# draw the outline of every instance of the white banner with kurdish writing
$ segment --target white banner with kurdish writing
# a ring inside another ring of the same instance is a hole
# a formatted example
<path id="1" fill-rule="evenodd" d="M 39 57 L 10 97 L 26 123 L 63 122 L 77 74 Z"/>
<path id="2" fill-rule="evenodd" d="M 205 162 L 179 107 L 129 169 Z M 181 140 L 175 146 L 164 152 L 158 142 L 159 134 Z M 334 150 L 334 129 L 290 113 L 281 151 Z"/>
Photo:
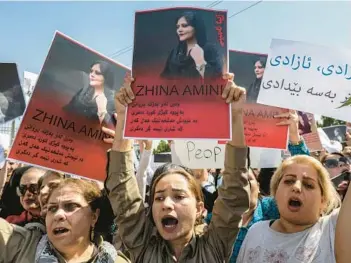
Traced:
<path id="1" fill-rule="evenodd" d="M 180 164 L 192 169 L 203 169 L 215 168 L 217 169 L 224 168 L 225 144 L 218 144 L 218 141 L 212 140 L 176 140 L 171 148 L 172 152 L 172 162 L 176 164 Z M 250 147 L 250 160 L 252 168 L 268 168 L 277 167 L 282 161 L 282 150 L 273 149 Z"/>
<path id="2" fill-rule="evenodd" d="M 339 49 L 335 49 L 294 41 L 273 39 L 258 98 L 258 103 L 269 105 L 293 109 L 322 115 L 346 121 L 351 121 L 351 50 Z"/>

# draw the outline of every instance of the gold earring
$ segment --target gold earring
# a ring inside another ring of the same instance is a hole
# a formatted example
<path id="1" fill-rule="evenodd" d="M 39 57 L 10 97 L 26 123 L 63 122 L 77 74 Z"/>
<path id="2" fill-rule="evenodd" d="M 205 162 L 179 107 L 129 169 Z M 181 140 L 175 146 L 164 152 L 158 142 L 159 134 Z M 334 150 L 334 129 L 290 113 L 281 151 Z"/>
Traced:
<path id="1" fill-rule="evenodd" d="M 90 239 L 93 243 L 94 239 L 94 227 L 91 228 L 90 237 Z"/>

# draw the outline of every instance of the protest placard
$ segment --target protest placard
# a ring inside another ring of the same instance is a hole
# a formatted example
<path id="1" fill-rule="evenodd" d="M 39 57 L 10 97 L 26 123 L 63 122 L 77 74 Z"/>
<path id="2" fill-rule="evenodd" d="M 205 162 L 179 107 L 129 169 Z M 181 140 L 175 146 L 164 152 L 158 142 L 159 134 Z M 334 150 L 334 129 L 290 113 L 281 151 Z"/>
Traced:
<path id="1" fill-rule="evenodd" d="M 294 41 L 273 39 L 271 45 L 267 65 L 259 93 L 258 102 L 264 104 L 280 107 L 284 107 L 312 113 L 347 121 L 351 121 L 351 69 L 349 63 L 351 59 L 351 51 L 338 48 L 331 48 Z"/>
<path id="2" fill-rule="evenodd" d="M 313 114 L 299 111 L 297 111 L 299 119 L 299 133 L 303 138 L 308 148 L 311 152 L 320 151 L 323 149 L 319 135 L 317 131 L 317 125 Z"/>
<path id="3" fill-rule="evenodd" d="M 172 162 L 174 163 L 183 165 L 189 168 L 195 169 L 224 168 L 225 146 L 226 145 L 214 140 L 176 140 L 172 148 Z M 250 147 L 250 162 L 252 168 L 268 168 L 277 167 L 282 160 L 282 151 L 277 149 L 268 149 L 264 148 Z"/>
<path id="4" fill-rule="evenodd" d="M 38 78 L 35 88 L 9 155 L 9 159 L 14 159 L 19 161 L 97 180 L 104 180 L 106 175 L 107 150 L 110 146 L 103 142 L 103 138 L 107 137 L 100 128 L 104 126 L 114 129 L 115 125 L 115 120 L 113 115 L 115 111 L 114 100 L 114 93 L 121 86 L 128 69 L 61 33 L 57 32 L 54 37 L 47 57 Z"/>
<path id="5" fill-rule="evenodd" d="M 0 124 L 3 124 L 12 120 L 22 115 L 25 109 L 26 105 L 23 93 L 22 87 L 21 87 L 17 69 L 17 65 L 14 63 L 0 63 Z"/>
<path id="6" fill-rule="evenodd" d="M 323 129 L 324 131 L 327 135 L 330 140 L 335 141 L 342 143 L 346 141 L 346 136 L 347 126 L 345 125 L 333 125 L 335 126 L 324 127 Z"/>
<path id="7" fill-rule="evenodd" d="M 247 92 L 247 102 L 244 108 L 244 129 L 247 146 L 271 148 L 285 149 L 287 144 L 288 126 L 277 126 L 276 123 L 280 122 L 280 119 L 275 119 L 274 116 L 288 111 L 285 109 L 258 104 L 256 101 L 262 78 L 264 74 L 265 70 L 267 55 L 263 54 L 243 52 L 242 51 L 230 50 L 229 53 L 229 71 L 235 74 L 235 83 L 240 86 L 245 88 Z"/>
<path id="8" fill-rule="evenodd" d="M 33 72 L 24 71 L 23 88 L 24 95 L 26 102 L 28 102 L 34 90 L 34 88 L 38 78 L 38 74 L 32 73 Z"/>
<path id="9" fill-rule="evenodd" d="M 203 9 L 187 8 L 171 8 L 167 9 L 135 12 L 135 20 L 133 66 L 132 71 L 135 79 L 132 88 L 136 98 L 128 108 L 124 133 L 125 137 L 142 138 L 160 138 L 169 139 L 190 138 L 213 139 L 229 139 L 231 135 L 230 105 L 226 104 L 221 95 L 227 82 L 221 77 L 227 72 L 227 12 Z"/>

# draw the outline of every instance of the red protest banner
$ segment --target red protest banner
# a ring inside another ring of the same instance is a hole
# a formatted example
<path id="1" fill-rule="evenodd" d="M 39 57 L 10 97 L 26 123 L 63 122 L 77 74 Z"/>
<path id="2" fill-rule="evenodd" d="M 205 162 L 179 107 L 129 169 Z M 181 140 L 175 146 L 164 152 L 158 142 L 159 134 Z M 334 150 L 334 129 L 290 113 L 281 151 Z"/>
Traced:
<path id="1" fill-rule="evenodd" d="M 167 9 L 137 12 L 135 16 L 135 31 L 133 65 L 132 73 L 135 80 L 132 86 L 136 99 L 128 108 L 125 128 L 124 137 L 177 139 L 182 138 L 229 139 L 231 135 L 230 107 L 221 97 L 226 81 L 223 80 L 222 75 L 227 72 L 227 13 L 223 11 L 189 8 L 172 8 Z M 190 26 L 185 26 L 187 22 Z"/>
<path id="2" fill-rule="evenodd" d="M 106 152 L 110 146 L 102 140 L 107 136 L 101 131 L 102 126 L 114 129 L 115 120 L 113 115 L 115 111 L 114 102 L 114 93 L 121 85 L 128 69 L 60 33 L 56 33 L 47 57 L 37 81 L 35 88 L 10 152 L 9 158 L 23 162 L 93 179 L 104 180 L 106 175 L 105 169 L 107 161 Z"/>
<path id="3" fill-rule="evenodd" d="M 244 109 L 244 129 L 247 146 L 282 149 L 286 149 L 287 144 L 288 130 L 288 126 L 275 126 L 280 120 L 273 117 L 288 110 L 280 108 L 263 105 L 257 103 L 257 98 L 265 68 L 267 55 L 255 53 L 250 53 L 239 51 L 230 50 L 229 55 L 229 70 L 235 74 L 235 83 L 240 86 L 246 88 L 247 94 L 247 103 Z"/>

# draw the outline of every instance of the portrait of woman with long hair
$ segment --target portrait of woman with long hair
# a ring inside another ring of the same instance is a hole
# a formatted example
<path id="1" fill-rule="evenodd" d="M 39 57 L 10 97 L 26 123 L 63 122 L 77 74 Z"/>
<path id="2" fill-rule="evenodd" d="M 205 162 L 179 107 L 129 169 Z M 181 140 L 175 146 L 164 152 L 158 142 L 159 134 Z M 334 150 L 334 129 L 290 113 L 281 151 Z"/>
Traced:
<path id="1" fill-rule="evenodd" d="M 207 38 L 206 29 L 203 21 L 199 16 L 199 14 L 193 11 L 186 11 L 179 16 L 176 20 L 176 31 L 178 38 L 178 45 L 173 49 L 169 55 L 164 69 L 160 76 L 163 78 L 169 79 L 190 78 L 218 78 L 222 76 L 223 62 L 216 46 L 208 42 Z"/>
<path id="2" fill-rule="evenodd" d="M 258 96 L 262 80 L 263 75 L 265 70 L 266 64 L 266 59 L 265 57 L 261 57 L 255 62 L 254 67 L 254 72 L 256 76 L 255 80 L 253 81 L 247 90 L 247 101 L 250 103 L 256 103 L 257 101 Z"/>
<path id="3" fill-rule="evenodd" d="M 91 65 L 89 75 L 89 83 L 88 87 L 84 87 L 78 91 L 78 92 L 72 99 L 64 108 L 66 110 L 77 114 L 82 115 L 94 120 L 99 121 L 100 124 L 113 125 L 115 124 L 113 114 L 115 110 L 113 98 L 114 98 L 114 93 L 112 89 L 114 84 L 114 76 L 112 70 L 110 66 L 107 62 L 103 61 L 96 61 Z"/>

